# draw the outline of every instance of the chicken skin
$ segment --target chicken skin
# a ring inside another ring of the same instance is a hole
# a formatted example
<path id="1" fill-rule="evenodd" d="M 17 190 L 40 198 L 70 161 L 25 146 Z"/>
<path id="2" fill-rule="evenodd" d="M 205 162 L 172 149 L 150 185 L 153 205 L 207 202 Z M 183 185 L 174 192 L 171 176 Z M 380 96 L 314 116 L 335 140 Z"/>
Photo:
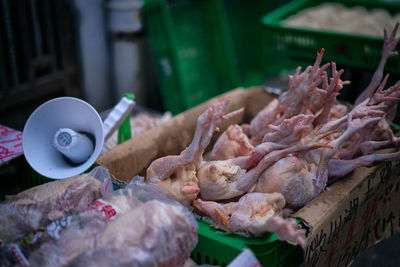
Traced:
<path id="1" fill-rule="evenodd" d="M 308 135 L 300 139 L 301 135 L 301 132 L 294 132 L 293 134 L 297 135 L 298 141 L 291 145 L 284 146 L 282 145 L 277 146 L 262 157 L 256 166 L 247 171 L 243 167 L 248 165 L 248 161 L 252 158 L 243 157 L 232 160 L 204 162 L 200 167 L 198 171 L 198 174 L 201 198 L 205 200 L 224 200 L 233 198 L 242 195 L 252 188 L 265 170 L 277 161 L 286 156 L 292 153 L 303 152 L 323 147 L 326 147 L 326 144 L 317 142 L 332 132 L 325 133 L 322 135 Z"/>
<path id="2" fill-rule="evenodd" d="M 292 219 L 283 219 L 282 215 L 282 211 L 285 205 L 285 199 L 281 194 L 277 193 L 268 194 L 260 193 L 249 193 L 240 198 L 238 202 L 232 202 L 224 204 L 211 201 L 205 201 L 198 199 L 193 202 L 193 205 L 197 211 L 211 218 L 216 223 L 218 227 L 230 232 L 241 232 L 251 236 L 261 236 L 274 231 L 280 240 L 289 241 L 304 247 L 305 243 L 305 231 L 296 228 L 296 222 Z"/>
<path id="3" fill-rule="evenodd" d="M 243 131 L 242 127 L 238 125 L 230 125 L 227 129 L 219 138 L 214 145 L 212 150 L 210 154 L 210 160 L 221 160 L 230 159 L 242 156 L 249 156 L 253 152 L 254 148 L 251 144 L 247 136 Z"/>

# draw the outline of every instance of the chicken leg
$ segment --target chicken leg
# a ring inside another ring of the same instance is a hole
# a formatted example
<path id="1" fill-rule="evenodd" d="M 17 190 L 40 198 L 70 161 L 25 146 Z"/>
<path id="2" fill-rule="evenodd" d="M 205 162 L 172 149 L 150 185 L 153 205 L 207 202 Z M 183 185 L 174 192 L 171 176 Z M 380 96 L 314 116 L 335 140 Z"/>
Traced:
<path id="1" fill-rule="evenodd" d="M 399 22 L 397 22 L 389 38 L 387 35 L 387 31 L 388 30 L 384 29 L 384 42 L 382 50 L 381 59 L 378 66 L 372 78 L 370 83 L 367 87 L 359 96 L 355 102 L 355 106 L 362 102 L 366 99 L 371 97 L 381 82 L 383 75 L 384 67 L 388 58 L 398 55 L 398 52 L 394 51 L 398 42 L 399 42 L 400 38 L 395 38 L 397 31 L 399 27 Z"/>
<path id="2" fill-rule="evenodd" d="M 354 159 L 348 160 L 339 160 L 333 159 L 329 160 L 328 167 L 328 172 L 329 176 L 328 180 L 328 184 L 331 184 L 340 178 L 350 173 L 354 170 L 359 167 L 371 167 L 376 165 L 382 162 L 389 161 L 400 160 L 400 151 L 396 151 L 398 152 L 379 154 L 375 153 L 358 157 Z"/>

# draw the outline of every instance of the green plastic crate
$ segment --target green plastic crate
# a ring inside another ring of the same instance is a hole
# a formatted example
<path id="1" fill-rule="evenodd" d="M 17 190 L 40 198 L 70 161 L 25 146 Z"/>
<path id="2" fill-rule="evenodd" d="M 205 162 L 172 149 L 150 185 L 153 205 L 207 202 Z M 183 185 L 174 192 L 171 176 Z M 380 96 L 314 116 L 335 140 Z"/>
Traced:
<path id="1" fill-rule="evenodd" d="M 28 163 L 23 155 L 21 155 L 13 159 L 4 165 L 0 166 L 0 179 L 1 177 L 0 186 L 1 184 L 0 193 L 0 200 L 4 200 L 6 195 L 13 195 L 30 188 L 39 185 L 49 182 L 54 180 L 45 177 L 41 175 L 34 171 Z"/>
<path id="2" fill-rule="evenodd" d="M 262 38 L 265 34 L 265 28 L 260 19 L 267 13 L 290 1 L 289 0 L 275 1 L 254 1 L 232 0 L 224 0 L 225 7 L 232 35 L 235 52 L 235 59 L 238 65 L 240 76 L 240 82 L 237 86 L 249 87 L 263 84 L 269 76 L 274 76 L 280 72 L 283 68 L 276 68 L 276 71 L 270 71 L 270 62 L 261 57 L 264 45 Z"/>
<path id="3" fill-rule="evenodd" d="M 225 266 L 230 263 L 233 259 L 241 253 L 244 248 L 249 248 L 253 253 L 261 264 L 263 266 L 298 266 L 302 264 L 303 260 L 302 250 L 300 248 L 278 240 L 276 235 L 272 234 L 262 238 L 247 238 L 238 236 L 233 234 L 229 234 L 215 229 L 206 223 L 198 220 L 199 229 L 198 230 L 198 244 L 192 253 L 192 259 L 198 264 L 207 264 Z"/>
<path id="4" fill-rule="evenodd" d="M 144 7 L 146 27 L 150 36 L 151 43 L 156 60 L 156 67 L 161 89 L 164 107 L 175 114 L 222 93 L 237 84 L 238 71 L 235 66 L 232 43 L 226 17 L 221 1 L 206 0 L 202 1 L 177 1 L 147 0 Z"/>
<path id="5" fill-rule="evenodd" d="M 308 65 L 315 60 L 316 52 L 324 48 L 326 52 L 324 56 L 324 61 L 335 61 L 338 65 L 370 70 L 375 70 L 378 65 L 380 59 L 383 42 L 383 38 L 364 36 L 310 29 L 289 27 L 282 24 L 282 21 L 291 16 L 304 9 L 319 5 L 327 2 L 316 0 L 295 0 L 285 5 L 266 15 L 261 19 L 266 29 L 264 37 L 264 46 L 263 59 L 271 61 L 278 63 L 276 64 L 293 65 L 295 61 L 304 66 Z M 363 6 L 368 9 L 379 8 L 383 8 L 392 14 L 400 13 L 400 2 L 394 2 L 350 0 L 335 0 L 330 2 L 342 3 L 346 6 Z M 388 60 L 385 70 L 387 72 L 400 74 L 400 60 L 392 58 Z M 303 62 L 308 62 L 308 64 L 303 64 Z"/>
<path id="6" fill-rule="evenodd" d="M 282 1 L 278 3 L 267 1 L 215 0 L 146 0 L 144 7 L 144 18 L 146 30 L 150 38 L 150 44 L 153 52 L 164 108 L 175 114 L 188 109 L 213 97 L 239 86 L 245 87 L 262 84 L 266 80 L 265 64 L 260 56 L 263 48 L 263 44 L 259 37 L 266 31 L 260 21 L 261 16 L 286 1 Z"/>

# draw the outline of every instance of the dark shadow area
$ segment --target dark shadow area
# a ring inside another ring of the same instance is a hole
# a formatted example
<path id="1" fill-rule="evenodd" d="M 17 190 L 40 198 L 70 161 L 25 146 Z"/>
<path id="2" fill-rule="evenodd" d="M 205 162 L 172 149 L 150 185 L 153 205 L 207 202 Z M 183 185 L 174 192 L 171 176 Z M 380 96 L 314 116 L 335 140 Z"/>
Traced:
<path id="1" fill-rule="evenodd" d="M 359 256 L 350 266 L 353 267 L 394 267 L 400 265 L 400 234 L 396 234 L 388 239 L 384 240 L 369 248 L 363 251 Z"/>

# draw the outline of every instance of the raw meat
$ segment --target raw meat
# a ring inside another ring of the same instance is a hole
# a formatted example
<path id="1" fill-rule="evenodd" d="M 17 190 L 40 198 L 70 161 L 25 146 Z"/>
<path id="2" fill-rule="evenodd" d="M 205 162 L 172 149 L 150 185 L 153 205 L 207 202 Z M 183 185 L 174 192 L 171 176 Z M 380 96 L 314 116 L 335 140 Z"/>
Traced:
<path id="1" fill-rule="evenodd" d="M 92 172 L 64 179 L 51 182 L 37 186 L 22 192 L 16 195 L 7 197 L 6 201 L 0 204 L 0 211 L 2 215 L 0 218 L 0 240 L 7 243 L 14 241 L 37 229 L 65 216 L 87 209 L 88 205 L 108 191 L 112 190 L 111 177 L 107 170 L 103 167 L 97 167 Z"/>
<path id="2" fill-rule="evenodd" d="M 206 215 L 213 219 L 217 226 L 229 232 L 242 232 L 248 235 L 255 236 L 259 236 L 274 232 L 280 240 L 283 240 L 298 244 L 303 247 L 305 246 L 305 231 L 300 229 L 296 228 L 296 222 L 292 219 L 282 219 L 282 211 L 285 205 L 285 199 L 281 194 L 277 193 L 268 194 L 258 193 L 249 193 L 240 198 L 238 202 L 232 202 L 223 204 L 211 201 L 203 201 L 199 198 L 193 202 L 193 206 L 201 213 Z"/>
<path id="3" fill-rule="evenodd" d="M 178 202 L 167 198 L 159 187 L 145 183 L 140 177 L 135 179 L 123 189 L 115 191 L 96 201 L 85 211 L 79 212 L 48 225 L 41 234 L 34 240 L 23 240 L 18 243 L 22 252 L 30 265 L 35 266 L 83 266 L 89 262 L 103 266 L 127 265 L 132 266 L 183 266 L 197 242 L 197 224 L 191 211 Z M 0 257 L 9 259 L 16 254 L 7 254 L 7 250 L 1 249 Z M 21 254 L 20 257 L 14 257 L 14 263 L 21 259 Z M 12 266 L 12 260 L 3 266 Z"/>
<path id="4" fill-rule="evenodd" d="M 147 170 L 146 181 L 159 185 L 166 192 L 167 196 L 175 199 L 185 204 L 190 204 L 197 196 L 200 190 L 198 186 L 198 180 L 196 172 L 202 160 L 202 156 L 211 139 L 213 132 L 218 129 L 218 125 L 225 120 L 243 111 L 242 109 L 223 115 L 228 103 L 228 99 L 227 101 L 219 102 L 214 104 L 198 117 L 195 134 L 192 143 L 180 155 L 174 156 L 169 156 L 158 159 L 151 163 Z"/>

